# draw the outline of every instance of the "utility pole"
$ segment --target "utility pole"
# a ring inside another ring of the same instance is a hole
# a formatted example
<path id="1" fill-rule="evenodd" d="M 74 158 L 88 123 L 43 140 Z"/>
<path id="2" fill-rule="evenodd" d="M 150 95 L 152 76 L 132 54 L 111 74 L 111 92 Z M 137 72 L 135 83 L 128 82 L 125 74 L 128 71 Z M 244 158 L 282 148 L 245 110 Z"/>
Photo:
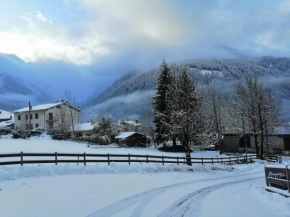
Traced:
<path id="1" fill-rule="evenodd" d="M 31 104 L 29 100 L 29 112 L 28 116 L 29 120 L 29 129 L 31 132 L 31 116 L 30 118 L 31 110 Z"/>
<path id="2" fill-rule="evenodd" d="M 242 118 L 242 122 L 243 132 L 244 142 L 246 153 L 246 162 L 248 165 L 248 160 L 247 156 L 248 152 L 247 148 L 246 137 L 245 129 L 244 120 L 244 116 L 243 112 L 241 112 Z"/>

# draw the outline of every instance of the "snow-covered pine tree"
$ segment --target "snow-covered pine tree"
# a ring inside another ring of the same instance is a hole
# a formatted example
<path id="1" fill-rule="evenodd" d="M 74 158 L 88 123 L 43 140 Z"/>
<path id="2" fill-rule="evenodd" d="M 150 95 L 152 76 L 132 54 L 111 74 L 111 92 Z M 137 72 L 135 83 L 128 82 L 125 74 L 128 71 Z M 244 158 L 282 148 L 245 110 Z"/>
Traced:
<path id="1" fill-rule="evenodd" d="M 153 107 L 154 119 L 153 121 L 156 127 L 155 129 L 156 135 L 156 142 L 159 143 L 163 142 L 163 143 L 165 147 L 165 142 L 168 138 L 168 130 L 166 127 L 166 123 L 170 122 L 169 121 L 167 111 L 167 104 L 166 99 L 168 92 L 169 85 L 171 82 L 172 76 L 170 70 L 170 69 L 164 59 L 163 62 L 159 70 L 159 74 L 157 80 L 158 83 L 156 89 L 156 93 L 154 97 L 153 98 L 153 103 L 152 101 Z"/>
<path id="2" fill-rule="evenodd" d="M 168 127 L 169 131 L 169 135 L 178 135 L 178 137 L 182 142 L 187 158 L 188 156 L 187 164 L 191 165 L 190 153 L 191 151 L 191 145 L 197 143 L 200 139 L 202 135 L 203 129 L 203 124 L 201 112 L 200 110 L 201 106 L 201 99 L 197 96 L 195 83 L 192 79 L 188 74 L 186 68 L 183 68 L 181 74 L 177 78 L 175 85 L 170 85 L 167 100 L 167 109 L 170 114 L 170 123 Z"/>

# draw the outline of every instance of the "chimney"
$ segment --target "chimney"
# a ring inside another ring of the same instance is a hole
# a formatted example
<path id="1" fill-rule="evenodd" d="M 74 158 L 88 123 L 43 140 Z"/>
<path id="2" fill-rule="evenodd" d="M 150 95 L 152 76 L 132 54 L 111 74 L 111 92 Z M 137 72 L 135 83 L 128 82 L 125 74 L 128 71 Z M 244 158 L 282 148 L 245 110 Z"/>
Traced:
<path id="1" fill-rule="evenodd" d="M 134 121 L 137 123 L 139 123 L 139 121 L 137 120 Z"/>

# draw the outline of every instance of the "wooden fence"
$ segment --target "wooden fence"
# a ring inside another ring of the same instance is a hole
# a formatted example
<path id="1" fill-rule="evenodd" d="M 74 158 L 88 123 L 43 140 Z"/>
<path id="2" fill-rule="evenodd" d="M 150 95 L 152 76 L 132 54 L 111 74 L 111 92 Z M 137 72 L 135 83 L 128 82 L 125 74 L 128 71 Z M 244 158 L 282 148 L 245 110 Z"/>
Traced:
<path id="1" fill-rule="evenodd" d="M 277 188 L 283 190 L 287 190 L 290 194 L 290 168 L 289 166 L 273 165 L 265 165 L 265 173 L 266 185 L 269 187 L 274 187 L 268 189 L 272 191 L 273 188 Z"/>
<path id="2" fill-rule="evenodd" d="M 21 153 L 0 154 L 0 165 L 19 165 L 23 166 L 25 164 L 49 164 L 70 163 L 84 164 L 86 166 L 87 163 L 107 163 L 109 166 L 111 162 L 127 163 L 130 165 L 132 163 L 150 163 L 171 164 L 186 164 L 186 161 L 190 158 L 175 156 L 177 157 L 169 156 L 141 155 L 121 154 L 107 154 L 69 153 L 27 153 L 19 152 Z M 202 157 L 198 158 L 194 157 L 191 158 L 191 164 L 214 164 L 237 163 L 246 163 L 246 156 L 236 156 L 238 157 L 210 158 L 206 158 Z M 257 155 L 248 155 L 248 161 L 250 160 L 257 159 Z"/>

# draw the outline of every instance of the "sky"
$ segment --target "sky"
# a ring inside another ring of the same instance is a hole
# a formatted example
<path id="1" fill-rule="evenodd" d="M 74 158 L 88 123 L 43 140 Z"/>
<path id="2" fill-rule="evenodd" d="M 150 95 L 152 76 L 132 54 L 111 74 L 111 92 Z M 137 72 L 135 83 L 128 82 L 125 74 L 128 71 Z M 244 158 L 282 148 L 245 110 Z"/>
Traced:
<path id="1" fill-rule="evenodd" d="M 44 70 L 38 70 L 36 77 L 45 77 L 52 89 L 59 93 L 63 89 L 70 89 L 81 100 L 87 99 L 109 86 L 112 82 L 126 73 L 133 72 L 142 72 L 159 66 L 164 58 L 170 63 L 184 61 L 192 59 L 215 58 L 233 58 L 232 48 L 244 55 L 255 56 L 269 55 L 282 56 L 290 56 L 290 0 L 206 0 L 185 0 L 181 1 L 167 0 L 36 0 L 0 0 L 1 8 L 0 39 L 0 52 L 15 55 L 27 63 L 37 66 Z"/>

